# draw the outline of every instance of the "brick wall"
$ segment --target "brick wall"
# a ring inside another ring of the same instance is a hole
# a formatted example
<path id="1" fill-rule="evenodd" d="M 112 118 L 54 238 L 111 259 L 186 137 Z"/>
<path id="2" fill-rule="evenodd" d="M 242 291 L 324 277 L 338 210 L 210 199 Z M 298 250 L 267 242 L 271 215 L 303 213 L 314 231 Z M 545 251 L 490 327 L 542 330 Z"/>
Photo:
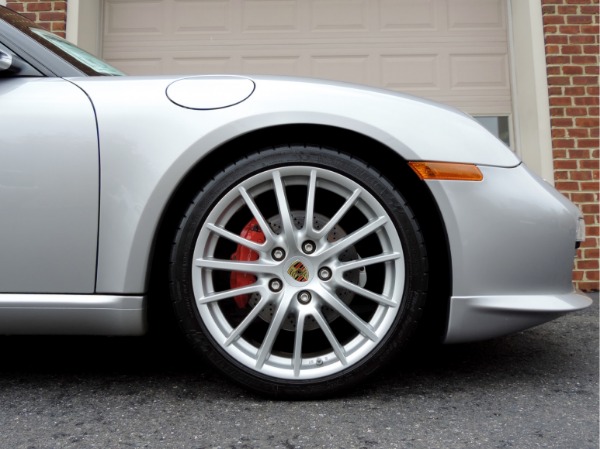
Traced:
<path id="1" fill-rule="evenodd" d="M 598 53 L 599 49 L 598 0 L 542 0 L 552 133 L 553 152 L 556 187 L 582 209 L 586 223 L 587 239 L 578 252 L 578 257 L 575 264 L 574 279 L 581 290 L 598 290 L 599 282 L 599 111 Z"/>
<path id="2" fill-rule="evenodd" d="M 62 37 L 65 37 L 66 29 L 66 13 L 67 1 L 41 0 L 6 0 L 6 6 L 20 13 L 41 25 L 48 30 L 53 32 Z"/>

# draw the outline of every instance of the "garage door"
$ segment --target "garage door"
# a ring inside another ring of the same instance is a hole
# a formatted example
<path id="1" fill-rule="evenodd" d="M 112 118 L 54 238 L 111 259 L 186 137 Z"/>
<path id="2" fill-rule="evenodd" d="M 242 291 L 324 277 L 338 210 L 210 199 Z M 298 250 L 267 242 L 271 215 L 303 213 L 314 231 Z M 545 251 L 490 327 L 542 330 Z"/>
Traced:
<path id="1" fill-rule="evenodd" d="M 104 0 L 103 57 L 114 65 L 131 74 L 247 73 L 306 76 L 347 81 L 407 92 L 453 105 L 473 114 L 497 116 L 510 115 L 511 107 L 507 28 L 507 0 L 161 0 Z"/>

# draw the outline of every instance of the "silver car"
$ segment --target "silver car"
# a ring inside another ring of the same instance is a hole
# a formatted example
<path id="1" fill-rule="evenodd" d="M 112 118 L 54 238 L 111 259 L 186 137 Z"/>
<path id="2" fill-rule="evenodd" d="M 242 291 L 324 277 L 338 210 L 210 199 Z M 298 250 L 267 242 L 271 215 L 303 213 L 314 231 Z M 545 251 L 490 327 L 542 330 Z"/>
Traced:
<path id="1" fill-rule="evenodd" d="M 258 392 L 289 397 L 321 397 L 355 385 L 398 354 L 411 340 L 430 339 L 451 343 L 485 339 L 519 331 L 589 305 L 591 300 L 573 291 L 571 273 L 576 244 L 584 238 L 584 223 L 576 207 L 526 168 L 513 152 L 468 116 L 452 108 L 392 92 L 333 82 L 258 76 L 129 77 L 2 6 L 0 18 L 0 334 L 140 335 L 169 315 L 152 313 L 168 305 L 191 344 L 224 374 Z"/>

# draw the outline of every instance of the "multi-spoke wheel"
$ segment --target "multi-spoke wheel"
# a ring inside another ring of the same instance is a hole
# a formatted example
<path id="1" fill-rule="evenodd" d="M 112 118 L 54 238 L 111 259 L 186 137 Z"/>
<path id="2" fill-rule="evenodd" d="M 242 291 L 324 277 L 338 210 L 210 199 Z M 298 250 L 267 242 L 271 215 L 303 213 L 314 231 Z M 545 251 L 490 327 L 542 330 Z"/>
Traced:
<path id="1" fill-rule="evenodd" d="M 410 210 L 398 192 L 374 170 L 345 154 L 312 147 L 286 147 L 255 154 L 232 165 L 203 189 L 184 218 L 173 250 L 171 276 L 172 292 L 176 310 L 184 330 L 193 343 L 218 367 L 234 379 L 259 391 L 294 396 L 308 396 L 336 391 L 359 381 L 388 359 L 408 338 L 414 329 L 423 304 L 427 278 L 427 261 L 422 236 Z"/>

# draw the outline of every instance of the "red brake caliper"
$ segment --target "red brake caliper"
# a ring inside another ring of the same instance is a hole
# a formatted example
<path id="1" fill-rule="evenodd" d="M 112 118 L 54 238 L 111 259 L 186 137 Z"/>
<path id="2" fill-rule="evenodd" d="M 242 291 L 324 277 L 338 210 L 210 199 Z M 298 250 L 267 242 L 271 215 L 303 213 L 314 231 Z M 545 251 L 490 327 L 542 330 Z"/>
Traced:
<path id="1" fill-rule="evenodd" d="M 252 218 L 241 231 L 240 236 L 243 238 L 256 243 L 265 243 L 265 237 L 256 220 Z M 232 289 L 239 288 L 253 283 L 257 280 L 254 275 L 242 272 L 232 272 L 230 278 L 230 285 Z M 242 245 L 238 245 L 236 250 L 232 255 L 230 259 L 240 261 L 250 261 L 257 260 L 259 256 L 258 253 Z M 234 299 L 239 308 L 243 308 L 247 305 L 249 298 L 248 294 L 236 295 Z"/>

